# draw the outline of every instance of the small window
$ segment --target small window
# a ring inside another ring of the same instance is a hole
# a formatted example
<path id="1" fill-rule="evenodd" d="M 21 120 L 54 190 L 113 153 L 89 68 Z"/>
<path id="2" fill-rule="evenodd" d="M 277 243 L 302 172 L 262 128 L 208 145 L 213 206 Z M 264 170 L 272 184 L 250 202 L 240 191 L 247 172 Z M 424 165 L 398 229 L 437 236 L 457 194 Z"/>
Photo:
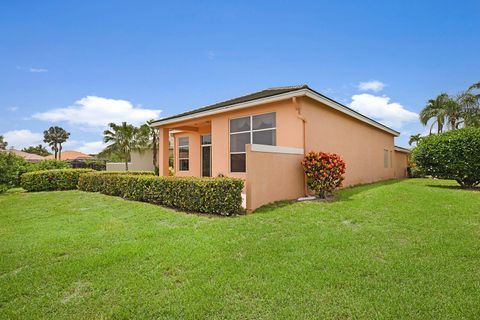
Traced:
<path id="1" fill-rule="evenodd" d="M 187 137 L 182 137 L 178 139 L 179 148 L 178 146 L 179 169 L 179 171 L 188 171 L 189 169 L 189 138 Z"/>
<path id="2" fill-rule="evenodd" d="M 389 157 L 389 152 L 388 150 L 384 150 L 384 168 L 389 168 L 389 162 L 390 164 Z"/>

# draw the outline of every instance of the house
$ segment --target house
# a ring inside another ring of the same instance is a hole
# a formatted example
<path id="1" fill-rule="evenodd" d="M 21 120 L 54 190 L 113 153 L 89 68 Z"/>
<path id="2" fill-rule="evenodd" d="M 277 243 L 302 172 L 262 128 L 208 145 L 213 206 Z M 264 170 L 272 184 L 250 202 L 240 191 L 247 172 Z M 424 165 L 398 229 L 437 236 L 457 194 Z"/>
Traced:
<path id="1" fill-rule="evenodd" d="M 22 151 L 14 149 L 10 149 L 8 150 L 0 150 L 1 151 L 9 152 L 21 157 L 25 159 L 26 161 L 31 162 L 37 162 L 45 159 L 45 157 L 35 154 L 29 153 Z"/>
<path id="2" fill-rule="evenodd" d="M 155 167 L 153 164 L 153 149 L 146 149 L 141 151 L 136 150 L 131 152 L 130 158 L 130 162 L 128 163 L 128 167 L 129 171 L 154 171 Z M 126 170 L 125 166 L 125 162 L 106 162 L 106 171 L 124 171 Z"/>
<path id="3" fill-rule="evenodd" d="M 159 129 L 159 175 L 168 175 L 168 161 L 169 135 L 174 134 L 174 171 L 176 176 L 216 176 L 221 175 L 245 179 L 246 210 L 250 211 L 264 204 L 278 200 L 298 198 L 306 194 L 305 179 L 300 162 L 306 152 L 313 150 L 341 154 L 347 165 L 344 186 L 354 185 L 395 178 L 402 178 L 406 176 L 408 150 L 395 147 L 393 138 L 400 136 L 398 132 L 351 109 L 319 93 L 305 85 L 271 88 L 193 110 L 155 121 L 151 126 Z"/>
<path id="4" fill-rule="evenodd" d="M 61 154 L 61 160 L 69 161 L 78 160 L 86 160 L 93 159 L 95 158 L 87 154 L 78 151 L 74 151 L 68 150 L 66 151 L 62 151 Z M 55 157 L 53 154 L 46 157 L 44 158 L 47 159 L 55 159 Z"/>

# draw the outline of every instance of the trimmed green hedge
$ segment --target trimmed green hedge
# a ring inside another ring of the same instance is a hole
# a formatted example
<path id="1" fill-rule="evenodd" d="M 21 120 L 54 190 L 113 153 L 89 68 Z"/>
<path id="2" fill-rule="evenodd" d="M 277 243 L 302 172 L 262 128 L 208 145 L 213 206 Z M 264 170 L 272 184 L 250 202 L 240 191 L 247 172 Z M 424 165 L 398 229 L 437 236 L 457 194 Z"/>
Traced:
<path id="1" fill-rule="evenodd" d="M 91 169 L 58 169 L 56 170 L 47 170 L 24 173 L 21 177 L 21 187 L 29 191 L 42 191 L 65 190 L 69 190 L 76 189 L 80 175 L 95 171 Z"/>
<path id="2" fill-rule="evenodd" d="M 469 188 L 480 184 L 480 128 L 463 128 L 429 136 L 422 139 L 414 149 L 412 153 L 412 160 L 418 167 L 423 174 L 442 179 L 455 179 L 463 188 Z"/>
<path id="3" fill-rule="evenodd" d="M 231 215 L 243 213 L 241 192 L 243 188 L 243 181 L 239 179 L 229 178 L 206 178 L 184 177 L 163 177 L 144 175 L 126 175 L 98 173 L 91 173 L 80 176 L 78 187 L 81 191 L 100 192 L 104 194 L 123 197 L 127 199 L 146 202 L 176 208 L 187 211 L 225 215 Z"/>

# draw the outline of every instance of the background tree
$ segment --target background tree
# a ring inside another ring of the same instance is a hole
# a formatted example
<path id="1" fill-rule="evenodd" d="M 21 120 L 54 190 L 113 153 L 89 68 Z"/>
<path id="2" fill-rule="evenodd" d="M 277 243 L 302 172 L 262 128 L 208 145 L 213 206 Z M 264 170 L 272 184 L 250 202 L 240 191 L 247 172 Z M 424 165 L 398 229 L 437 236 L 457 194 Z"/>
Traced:
<path id="1" fill-rule="evenodd" d="M 22 151 L 33 154 L 36 154 L 42 156 L 47 156 L 51 154 L 43 145 L 39 144 L 38 146 L 30 146 L 27 148 L 23 148 Z"/>
<path id="2" fill-rule="evenodd" d="M 47 130 L 44 131 L 44 142 L 48 144 L 52 149 L 53 150 L 55 155 L 55 159 L 61 160 L 62 143 L 63 143 L 69 138 L 70 134 L 70 133 L 66 132 L 63 128 L 56 126 L 55 127 L 51 127 Z"/>
<path id="3" fill-rule="evenodd" d="M 447 93 L 442 93 L 434 99 L 429 100 L 426 106 L 420 111 L 420 121 L 425 127 L 433 118 L 433 121 L 430 127 L 430 135 L 432 132 L 433 126 L 437 124 L 437 133 L 442 133 L 445 126 L 450 130 L 454 130 L 463 127 L 480 127 L 480 93 L 475 91 L 480 89 L 480 83 L 476 83 L 471 86 L 465 91 L 463 91 L 453 96 L 448 95 Z"/>
<path id="4" fill-rule="evenodd" d="M 131 151 L 140 149 L 148 146 L 148 135 L 144 134 L 146 133 L 145 128 L 141 129 L 122 121 L 122 125 L 118 125 L 114 123 L 110 123 L 108 126 L 110 129 L 104 131 L 104 143 L 112 143 L 106 147 L 104 151 L 107 153 L 112 153 L 120 155 L 125 163 L 125 170 L 128 171 L 128 163 L 130 159 Z"/>
<path id="5" fill-rule="evenodd" d="M 158 129 L 149 126 L 156 120 L 152 120 L 154 119 L 147 121 L 147 123 L 141 126 L 140 129 L 141 130 L 143 135 L 147 136 L 148 142 L 148 143 L 147 147 L 151 149 L 152 149 L 153 153 L 152 162 L 154 166 L 154 167 L 158 167 L 158 138 L 159 140 L 158 133 Z"/>
<path id="6" fill-rule="evenodd" d="M 0 150 L 6 150 L 7 145 L 8 147 L 8 142 L 4 140 L 4 139 L 3 135 L 0 135 Z"/>
<path id="7" fill-rule="evenodd" d="M 408 144 L 411 146 L 413 143 L 418 144 L 418 143 L 422 138 L 420 134 L 415 134 L 417 135 L 411 135 L 409 139 Z"/>

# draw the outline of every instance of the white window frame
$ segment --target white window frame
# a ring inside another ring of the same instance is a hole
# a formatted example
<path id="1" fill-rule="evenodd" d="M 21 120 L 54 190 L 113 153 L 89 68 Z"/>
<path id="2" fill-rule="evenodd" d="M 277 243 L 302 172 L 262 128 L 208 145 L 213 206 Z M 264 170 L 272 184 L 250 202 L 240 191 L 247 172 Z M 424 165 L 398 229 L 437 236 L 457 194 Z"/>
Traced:
<path id="1" fill-rule="evenodd" d="M 181 136 L 183 137 L 178 137 L 178 171 L 187 172 L 190 170 L 189 162 L 190 148 L 190 140 L 188 136 Z M 188 149 L 188 157 L 186 158 L 181 158 L 180 155 L 180 149 L 181 147 L 185 148 L 186 146 Z M 182 170 L 181 168 L 180 161 L 183 160 L 187 160 L 188 162 L 188 170 Z M 180 139 L 182 139 L 185 138 L 187 139 L 187 145 L 180 145 Z"/>
<path id="2" fill-rule="evenodd" d="M 246 171 L 234 171 L 236 172 L 231 171 L 231 155 L 234 154 L 246 154 L 246 151 L 242 152 L 231 152 L 230 149 L 230 144 L 231 138 L 230 140 L 231 135 L 234 135 L 248 133 L 250 134 L 250 137 L 249 144 L 253 144 L 253 133 L 256 132 L 275 130 L 275 147 L 276 145 L 276 129 L 277 129 L 276 125 L 277 123 L 276 114 L 275 110 L 270 112 L 262 113 L 261 114 L 257 114 L 246 116 L 242 116 L 234 118 L 230 118 L 229 121 L 229 172 L 232 173 L 246 173 Z M 257 129 L 253 130 L 253 117 L 258 116 L 264 115 L 274 113 L 275 115 L 275 126 L 271 128 Z M 234 120 L 244 118 L 246 118 L 249 117 L 250 123 L 250 129 L 245 131 L 233 132 L 231 132 L 231 121 Z"/>

